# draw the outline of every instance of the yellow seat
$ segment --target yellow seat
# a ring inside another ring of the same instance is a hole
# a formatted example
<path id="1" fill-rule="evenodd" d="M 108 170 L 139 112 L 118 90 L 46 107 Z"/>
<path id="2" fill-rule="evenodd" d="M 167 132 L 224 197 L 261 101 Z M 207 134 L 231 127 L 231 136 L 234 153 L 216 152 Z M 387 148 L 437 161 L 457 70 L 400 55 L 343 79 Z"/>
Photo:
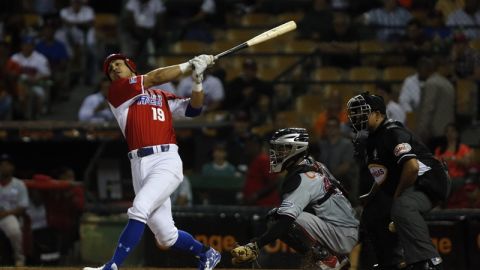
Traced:
<path id="1" fill-rule="evenodd" d="M 285 69 L 291 66 L 297 62 L 298 60 L 299 62 L 299 57 L 293 56 L 287 56 L 279 55 L 271 58 L 270 61 L 271 65 L 276 68 Z"/>
<path id="2" fill-rule="evenodd" d="M 273 15 L 266 13 L 250 13 L 242 16 L 240 21 L 242 26 L 266 26 L 270 25 L 272 21 Z"/>
<path id="3" fill-rule="evenodd" d="M 100 13 L 95 15 L 94 24 L 95 28 L 101 28 L 105 26 L 117 26 L 118 24 L 118 16 L 113 14 L 107 13 Z"/>
<path id="4" fill-rule="evenodd" d="M 239 44 L 248 40 L 262 33 L 264 31 L 262 30 L 242 29 L 229 29 L 226 33 L 226 39 L 234 42 L 238 44 Z"/>
<path id="5" fill-rule="evenodd" d="M 175 53 L 193 54 L 204 53 L 209 52 L 210 48 L 211 47 L 207 44 L 202 42 L 196 41 L 184 40 L 186 41 L 179 41 L 175 43 L 172 47 L 172 52 Z"/>
<path id="6" fill-rule="evenodd" d="M 262 67 L 264 68 L 260 68 L 257 72 L 257 76 L 261 79 L 263 80 L 270 81 L 277 77 L 282 71 L 281 69 L 269 68 L 268 68 Z"/>
<path id="7" fill-rule="evenodd" d="M 383 53 L 385 53 L 385 44 L 379 41 L 375 40 L 368 40 L 364 41 L 360 41 L 359 44 L 359 51 L 361 56 L 361 60 L 362 64 L 367 65 L 375 65 L 380 64 L 383 58 Z"/>
<path id="8" fill-rule="evenodd" d="M 159 67 L 163 67 L 175 65 L 188 61 L 191 57 L 185 56 L 161 56 L 157 58 L 157 64 Z"/>
<path id="9" fill-rule="evenodd" d="M 344 76 L 343 77 L 344 72 L 343 69 L 336 67 L 321 67 L 316 69 L 313 73 L 313 79 L 317 81 L 340 81 L 342 80 Z"/>
<path id="10" fill-rule="evenodd" d="M 35 27 L 39 26 L 40 22 L 41 19 L 39 15 L 31 13 L 27 14 L 24 14 L 23 16 L 23 20 L 24 22 L 26 27 Z"/>
<path id="11" fill-rule="evenodd" d="M 368 67 L 362 66 L 360 67 L 355 67 L 351 68 L 348 72 L 348 79 L 352 81 L 374 81 L 378 79 L 379 79 L 379 72 L 377 68 L 373 67 Z"/>
<path id="12" fill-rule="evenodd" d="M 292 20 L 296 22 L 296 23 L 300 22 L 303 18 L 304 14 L 303 12 L 284 12 L 286 13 L 281 13 L 276 16 L 276 20 L 278 24 L 284 23 Z"/>
<path id="13" fill-rule="evenodd" d="M 285 44 L 285 52 L 290 53 L 310 53 L 314 51 L 316 47 L 315 42 L 314 42 L 310 40 L 292 40 L 292 41 Z"/>
<path id="14" fill-rule="evenodd" d="M 386 67 L 383 71 L 383 80 L 388 81 L 402 81 L 407 77 L 415 73 L 416 72 L 415 68 L 408 66 L 389 66 L 391 67 Z"/>
<path id="15" fill-rule="evenodd" d="M 461 79 L 456 82 L 456 113 L 462 115 L 473 115 L 475 112 L 475 95 L 477 91 L 477 86 L 475 82 L 471 80 Z"/>
<path id="16" fill-rule="evenodd" d="M 265 42 L 263 43 L 257 44 L 253 46 L 248 48 L 247 51 L 253 53 L 276 53 L 278 50 L 276 46 L 274 46 L 278 44 L 274 42 Z"/>
<path id="17" fill-rule="evenodd" d="M 318 113 L 322 111 L 323 109 L 323 105 L 325 101 L 323 97 L 321 95 L 307 94 L 308 95 L 303 95 L 298 97 L 295 101 L 295 110 L 299 113 L 304 113 L 309 114 Z"/>
<path id="18" fill-rule="evenodd" d="M 480 52 L 480 39 L 474 39 L 469 42 L 470 47 L 476 50 L 479 50 Z"/>

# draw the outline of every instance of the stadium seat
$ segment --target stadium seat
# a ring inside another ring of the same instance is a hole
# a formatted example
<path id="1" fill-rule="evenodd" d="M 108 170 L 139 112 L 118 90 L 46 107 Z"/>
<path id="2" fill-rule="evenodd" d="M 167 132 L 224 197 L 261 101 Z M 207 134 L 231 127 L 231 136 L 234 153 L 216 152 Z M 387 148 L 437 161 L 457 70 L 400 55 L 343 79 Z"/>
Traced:
<path id="1" fill-rule="evenodd" d="M 476 99 L 475 97 L 477 93 L 477 86 L 475 82 L 471 80 L 461 79 L 456 82 L 456 113 L 460 115 L 469 115 L 473 116 L 475 113 Z"/>
<path id="2" fill-rule="evenodd" d="M 303 19 L 304 13 L 302 12 L 284 12 L 286 13 L 281 13 L 276 16 L 276 22 L 279 24 L 287 22 L 292 20 L 298 23 L 299 22 Z"/>
<path id="3" fill-rule="evenodd" d="M 274 53 L 278 52 L 278 50 L 277 45 L 280 43 L 274 42 L 266 42 L 258 44 L 257 44 L 253 46 L 246 49 L 247 52 L 254 53 Z"/>
<path id="4" fill-rule="evenodd" d="M 250 13 L 242 16 L 240 22 L 242 26 L 260 26 L 269 27 L 272 23 L 272 15 L 267 13 Z"/>
<path id="5" fill-rule="evenodd" d="M 313 52 L 316 48 L 316 43 L 310 40 L 293 40 L 285 44 L 284 51 L 287 53 L 303 53 L 307 54 Z"/>
<path id="6" fill-rule="evenodd" d="M 313 73 L 313 80 L 318 81 L 340 81 L 344 78 L 344 73 L 343 69 L 336 67 L 321 67 L 316 69 Z"/>
<path id="7" fill-rule="evenodd" d="M 41 17 L 37 14 L 30 13 L 28 14 L 24 14 L 23 16 L 23 20 L 25 24 L 26 27 L 30 27 L 34 28 L 39 26 L 41 22 Z"/>
<path id="8" fill-rule="evenodd" d="M 295 101 L 295 109 L 298 113 L 303 114 L 315 114 L 321 112 L 323 109 L 323 105 L 325 102 L 323 96 L 314 94 L 309 94 L 305 95 L 302 95 L 298 97 Z"/>
<path id="9" fill-rule="evenodd" d="M 226 35 L 226 39 L 235 43 L 239 44 L 246 41 L 263 32 L 264 32 L 264 30 L 258 29 L 228 29 L 225 33 Z"/>
<path id="10" fill-rule="evenodd" d="M 351 68 L 348 72 L 348 79 L 352 81 L 374 81 L 378 79 L 379 79 L 379 71 L 377 68 L 373 67 L 359 66 L 361 67 L 355 67 Z"/>
<path id="11" fill-rule="evenodd" d="M 389 66 L 391 67 L 386 67 L 383 71 L 383 80 L 388 81 L 402 81 L 407 77 L 415 73 L 416 72 L 415 68 L 408 66 Z"/>
<path id="12" fill-rule="evenodd" d="M 474 39 L 469 42 L 470 47 L 476 50 L 480 51 L 480 39 Z"/>
<path id="13" fill-rule="evenodd" d="M 367 65 L 376 65 L 380 63 L 383 57 L 382 53 L 385 53 L 385 46 L 382 42 L 375 40 L 367 40 L 359 42 L 359 51 L 361 55 L 361 60 L 362 64 Z"/>
<path id="14" fill-rule="evenodd" d="M 157 58 L 157 65 L 161 67 L 169 66 L 179 64 L 187 61 L 192 57 L 184 56 L 161 56 Z"/>
<path id="15" fill-rule="evenodd" d="M 173 45 L 171 49 L 172 53 L 183 54 L 191 54 L 208 53 L 210 49 L 210 45 L 202 42 L 197 41 L 183 40 L 184 41 L 179 41 L 174 44 Z"/>

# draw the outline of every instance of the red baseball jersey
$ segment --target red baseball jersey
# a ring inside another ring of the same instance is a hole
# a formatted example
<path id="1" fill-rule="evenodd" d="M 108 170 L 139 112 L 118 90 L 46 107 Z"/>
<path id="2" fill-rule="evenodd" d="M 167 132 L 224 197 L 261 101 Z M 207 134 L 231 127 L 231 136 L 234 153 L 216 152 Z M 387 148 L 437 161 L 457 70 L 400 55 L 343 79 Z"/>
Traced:
<path id="1" fill-rule="evenodd" d="M 176 144 L 176 139 L 173 124 L 172 117 L 181 117 L 185 118 L 185 111 L 190 99 L 178 97 L 170 93 L 154 87 L 148 89 L 144 89 L 143 82 L 143 75 L 133 77 L 118 79 L 112 82 L 109 88 L 108 98 L 109 104 L 123 134 L 127 141 L 129 150 L 132 150 L 148 146 L 164 144 Z"/>

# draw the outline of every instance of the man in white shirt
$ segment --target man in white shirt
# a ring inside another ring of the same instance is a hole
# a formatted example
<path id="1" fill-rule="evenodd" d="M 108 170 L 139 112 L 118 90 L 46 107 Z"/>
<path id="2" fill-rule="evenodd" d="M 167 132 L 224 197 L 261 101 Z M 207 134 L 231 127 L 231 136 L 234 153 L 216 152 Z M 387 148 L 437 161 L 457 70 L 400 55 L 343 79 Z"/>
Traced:
<path id="1" fill-rule="evenodd" d="M 100 88 L 98 92 L 87 96 L 84 100 L 80 108 L 78 115 L 79 120 L 89 122 L 96 123 L 109 122 L 114 120 L 114 116 L 109 107 L 106 98 L 110 84 L 110 81 L 105 77 L 100 84 Z"/>
<path id="2" fill-rule="evenodd" d="M 446 23 L 447 26 L 453 28 L 461 28 L 459 29 L 454 29 L 454 33 L 458 30 L 462 31 L 469 39 L 473 39 L 480 38 L 480 32 L 478 28 L 480 24 L 480 10 L 478 9 L 479 5 L 477 0 L 465 0 L 465 6 L 463 9 L 461 8 L 454 11 L 448 16 Z"/>
<path id="3" fill-rule="evenodd" d="M 39 113 L 44 113 L 47 111 L 48 103 L 48 91 L 47 84 L 51 74 L 48 59 L 42 54 L 34 50 L 34 38 L 29 36 L 22 37 L 22 44 L 21 51 L 12 55 L 10 61 L 19 67 L 20 72 L 17 75 L 19 76 L 20 84 L 24 86 L 27 90 L 23 97 L 18 99 L 25 101 L 22 105 L 22 117 L 26 119 L 36 118 Z M 30 107 L 28 100 L 34 100 L 35 107 Z"/>
<path id="4" fill-rule="evenodd" d="M 205 73 L 203 84 L 205 97 L 204 99 L 205 109 L 208 111 L 212 111 L 220 107 L 223 101 L 225 96 L 224 89 L 222 82 L 216 77 L 208 73 L 208 69 Z M 193 86 L 193 80 L 190 76 L 182 79 L 179 84 L 177 90 L 179 96 L 184 97 L 189 97 Z"/>
<path id="5" fill-rule="evenodd" d="M 399 96 L 399 102 L 401 106 L 405 112 L 415 112 L 420 104 L 421 96 L 421 90 L 426 80 L 432 72 L 433 65 L 430 59 L 425 57 L 420 59 L 417 65 L 417 72 L 412 75 L 407 77 L 404 81 L 401 88 Z"/>
<path id="6" fill-rule="evenodd" d="M 400 122 L 404 125 L 406 118 L 406 113 L 404 109 L 396 102 L 396 98 L 394 96 L 392 92 L 391 85 L 387 83 L 377 83 L 376 86 L 376 90 L 378 94 L 384 98 L 384 102 L 386 105 L 386 114 L 389 119 L 392 119 Z"/>

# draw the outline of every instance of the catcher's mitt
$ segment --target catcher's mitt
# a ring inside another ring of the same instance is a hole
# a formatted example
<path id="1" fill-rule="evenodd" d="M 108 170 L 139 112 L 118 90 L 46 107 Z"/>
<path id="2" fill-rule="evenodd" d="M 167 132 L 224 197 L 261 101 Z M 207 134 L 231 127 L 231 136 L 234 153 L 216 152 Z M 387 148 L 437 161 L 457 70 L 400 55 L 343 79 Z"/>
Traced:
<path id="1" fill-rule="evenodd" d="M 252 262 L 256 260 L 258 258 L 259 254 L 259 249 L 256 243 L 255 242 L 253 243 L 249 243 L 243 246 L 238 246 L 231 250 L 232 259 L 232 263 L 234 264 L 238 264 Z"/>

